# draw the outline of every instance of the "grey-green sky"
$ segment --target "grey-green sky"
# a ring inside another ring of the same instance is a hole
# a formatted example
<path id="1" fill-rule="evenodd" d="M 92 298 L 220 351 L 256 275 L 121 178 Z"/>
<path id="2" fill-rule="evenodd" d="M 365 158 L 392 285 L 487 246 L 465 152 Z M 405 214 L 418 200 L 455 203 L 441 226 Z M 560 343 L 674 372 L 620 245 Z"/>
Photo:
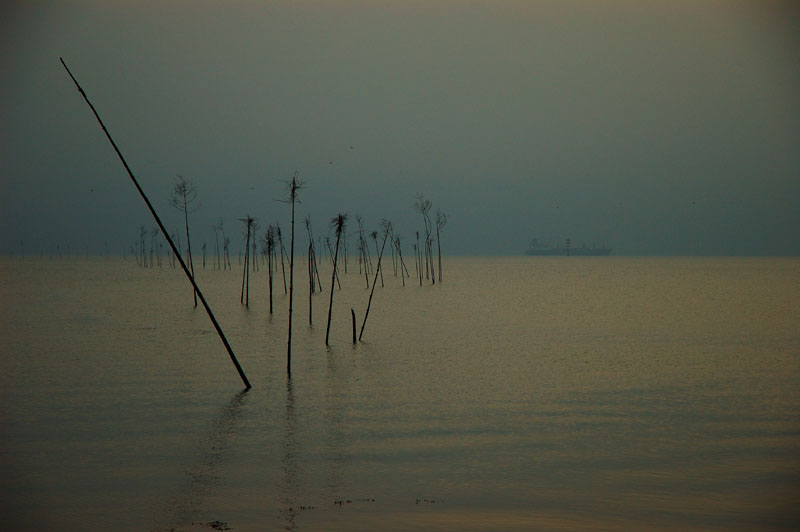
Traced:
<path id="1" fill-rule="evenodd" d="M 213 239 L 209 226 L 221 217 L 238 241 L 238 219 L 248 212 L 265 225 L 289 222 L 282 181 L 297 171 L 307 183 L 299 213 L 310 216 L 319 234 L 338 211 L 362 215 L 370 227 L 388 217 L 408 240 L 423 226 L 413 208 L 415 192 L 423 193 L 450 217 L 441 241 L 445 252 L 464 254 L 519 254 L 533 237 L 610 245 L 619 254 L 796 254 L 800 253 L 800 13 L 793 2 L 710 0 L 397 1 L 393 0 L 139 1 L 70 1 L 4 2 L 0 10 L 0 142 L 0 252 L 52 253 L 56 248 L 101 251 L 106 240 L 116 254 L 135 242 L 140 225 L 154 225 L 106 139 L 57 59 L 63 57 L 93 102 L 146 191 L 171 227 L 178 227 L 178 213 L 168 208 L 167 197 L 176 173 L 195 181 L 203 208 L 193 215 L 197 245 Z"/>

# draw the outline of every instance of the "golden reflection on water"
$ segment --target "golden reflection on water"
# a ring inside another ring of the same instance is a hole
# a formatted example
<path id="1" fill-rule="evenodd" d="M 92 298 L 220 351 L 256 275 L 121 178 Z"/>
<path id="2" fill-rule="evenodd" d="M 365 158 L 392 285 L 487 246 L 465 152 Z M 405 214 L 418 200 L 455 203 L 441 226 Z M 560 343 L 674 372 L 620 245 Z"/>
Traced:
<path id="1" fill-rule="evenodd" d="M 639 259 L 638 258 L 448 259 L 443 284 L 405 287 L 390 274 L 376 291 L 363 343 L 351 345 L 350 307 L 362 318 L 368 295 L 357 269 L 342 278 L 343 291 L 336 293 L 330 348 L 324 347 L 324 328 L 295 320 L 292 381 L 285 374 L 286 298 L 276 293 L 274 315 L 269 315 L 264 294 L 266 272 L 252 273 L 250 309 L 239 305 L 240 271 L 199 271 L 197 277 L 254 388 L 230 398 L 241 384 L 205 316 L 191 307 L 191 293 L 178 271 L 139 268 L 116 260 L 0 262 L 3 433 L 0 470 L 8 480 L 1 499 L 16 530 L 82 530 L 88 522 L 113 530 L 196 530 L 218 520 L 237 530 L 573 530 L 577 529 L 700 530 L 797 529 L 800 514 L 792 502 L 800 499 L 800 337 L 800 261 L 793 259 Z M 324 323 L 326 292 L 314 304 L 317 325 Z M 305 296 L 295 299 L 296 316 L 306 316 Z"/>

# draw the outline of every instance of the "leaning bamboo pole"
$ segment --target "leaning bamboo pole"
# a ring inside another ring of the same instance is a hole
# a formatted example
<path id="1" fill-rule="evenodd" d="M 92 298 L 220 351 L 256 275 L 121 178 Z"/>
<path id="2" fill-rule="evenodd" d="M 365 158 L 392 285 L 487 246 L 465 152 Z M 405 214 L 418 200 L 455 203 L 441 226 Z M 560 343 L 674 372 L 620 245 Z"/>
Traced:
<path id="1" fill-rule="evenodd" d="M 162 233 L 172 249 L 174 255 L 178 260 L 183 270 L 196 292 L 214 327 L 225 347 L 246 389 L 252 388 L 248 380 L 223 332 L 182 257 L 156 212 L 134 175 L 99 115 L 80 85 L 67 66 L 63 58 L 59 58 L 62 64 L 83 98 L 90 108 L 123 165 L 134 185 L 150 211 Z"/>

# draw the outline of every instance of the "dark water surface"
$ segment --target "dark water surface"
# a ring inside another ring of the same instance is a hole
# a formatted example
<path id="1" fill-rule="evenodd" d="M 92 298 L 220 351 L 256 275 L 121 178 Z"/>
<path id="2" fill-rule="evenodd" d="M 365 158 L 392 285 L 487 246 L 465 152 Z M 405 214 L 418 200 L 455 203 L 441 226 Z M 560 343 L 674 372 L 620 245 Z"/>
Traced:
<path id="1" fill-rule="evenodd" d="M 353 262 L 335 295 L 330 348 L 324 346 L 330 271 L 322 269 L 324 292 L 313 297 L 314 327 L 308 325 L 308 288 L 304 261 L 299 261 L 295 299 L 293 376 L 286 380 L 287 299 L 278 271 L 274 315 L 267 313 L 265 270 L 252 273 L 249 309 L 240 304 L 241 271 L 198 271 L 198 279 L 254 388 L 246 393 L 204 311 L 193 307 L 190 287 L 179 270 L 138 268 L 131 259 L 5 259 L 0 262 L 0 350 L 2 354 L 0 474 L 3 529 L 12 530 L 196 531 L 218 521 L 235 531 L 288 530 L 798 530 L 800 518 L 800 259 L 564 258 L 452 258 L 445 261 L 444 284 L 404 287 L 385 264 L 385 288 L 377 287 L 363 343 L 351 344 L 350 307 L 362 320 L 369 293 Z"/>

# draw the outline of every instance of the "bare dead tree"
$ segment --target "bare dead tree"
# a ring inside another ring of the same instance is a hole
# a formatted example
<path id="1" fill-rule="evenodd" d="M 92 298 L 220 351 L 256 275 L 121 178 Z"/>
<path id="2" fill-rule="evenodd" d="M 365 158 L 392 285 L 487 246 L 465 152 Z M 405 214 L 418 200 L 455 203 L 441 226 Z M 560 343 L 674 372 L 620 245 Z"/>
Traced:
<path id="1" fill-rule="evenodd" d="M 358 242 L 357 244 L 358 256 L 359 270 L 359 274 L 363 273 L 362 272 L 362 266 L 365 266 L 363 254 L 363 250 L 361 244 L 362 239 L 361 236 L 363 232 L 363 224 L 361 216 L 357 214 L 356 216 L 356 220 L 358 228 L 357 237 Z"/>
<path id="2" fill-rule="evenodd" d="M 131 253 L 136 257 L 137 266 L 141 268 L 143 267 L 142 260 L 141 245 L 142 235 L 144 230 L 144 226 L 140 226 L 139 235 L 134 242 L 134 244 L 131 248 Z"/>
<path id="3" fill-rule="evenodd" d="M 347 217 L 347 214 L 340 213 L 331 220 L 331 226 L 334 230 L 336 236 L 336 240 L 333 261 L 332 276 L 329 303 L 329 310 L 327 323 L 325 345 L 329 345 L 329 336 L 332 313 L 333 296 L 334 294 L 333 283 L 336 276 L 340 240 L 343 232 Z"/>
<path id="4" fill-rule="evenodd" d="M 376 254 L 377 256 L 379 252 L 377 242 L 378 231 L 373 231 L 370 235 L 374 241 L 374 242 L 376 249 Z M 382 288 L 385 286 L 384 283 L 383 275 L 382 274 L 382 270 L 378 273 L 380 273 L 381 284 Z"/>
<path id="5" fill-rule="evenodd" d="M 313 326 L 313 296 L 315 292 L 314 268 L 313 249 L 313 243 L 309 242 L 307 253 L 307 271 L 309 278 L 308 307 L 309 328 Z"/>
<path id="6" fill-rule="evenodd" d="M 364 266 L 364 271 L 366 286 L 369 289 L 369 273 L 368 269 L 369 261 L 369 253 L 364 234 L 363 219 L 357 214 L 356 217 L 358 227 L 359 249 L 361 260 Z"/>
<path id="7" fill-rule="evenodd" d="M 258 221 L 254 220 L 252 224 L 251 233 L 251 250 L 250 257 L 251 269 L 254 271 L 259 271 L 258 259 L 257 250 L 257 240 L 256 235 L 258 231 L 259 227 Z"/>
<path id="8" fill-rule="evenodd" d="M 359 341 L 361 341 L 371 305 L 371 302 L 373 297 L 378 274 L 381 268 L 381 261 L 386 242 L 392 228 L 391 223 L 387 220 L 382 220 L 383 232 L 383 241 L 378 258 L 376 271 L 366 311 L 359 335 Z"/>
<path id="9" fill-rule="evenodd" d="M 215 238 L 215 269 L 220 270 L 221 268 L 220 254 L 219 237 L 219 233 L 222 227 L 222 220 L 220 219 L 218 224 L 210 226 L 214 232 Z"/>
<path id="10" fill-rule="evenodd" d="M 245 251 L 243 272 L 240 302 L 249 308 L 249 271 L 250 245 L 251 237 L 255 220 L 250 215 L 246 215 L 245 218 L 239 219 L 245 226 Z"/>
<path id="11" fill-rule="evenodd" d="M 223 248 L 222 263 L 223 269 L 232 269 L 232 266 L 230 262 L 229 250 L 230 246 L 230 238 L 226 236 L 224 229 L 223 220 L 220 218 L 218 222 L 218 227 L 222 236 Z"/>
<path id="12" fill-rule="evenodd" d="M 230 243 L 230 238 L 228 237 L 224 236 L 224 243 L 223 250 L 224 252 L 223 263 L 227 265 L 227 269 L 232 269 L 232 265 L 231 265 L 229 253 Z"/>
<path id="13" fill-rule="evenodd" d="M 423 194 L 417 193 L 415 197 L 415 209 L 423 218 L 425 233 L 425 275 L 426 279 L 431 279 L 435 284 L 435 277 L 432 273 L 432 268 L 433 264 L 430 257 L 432 224 L 430 219 L 429 212 L 432 206 L 430 200 L 425 199 Z"/>
<path id="14" fill-rule="evenodd" d="M 275 254 L 275 237 L 274 228 L 270 225 L 267 229 L 265 236 L 266 253 L 268 260 L 268 291 L 269 311 L 271 315 L 273 312 L 273 299 L 272 295 L 273 281 L 273 258 Z"/>
<path id="15" fill-rule="evenodd" d="M 314 277 L 313 250 L 314 246 L 313 239 L 311 235 L 311 228 L 310 219 L 307 215 L 304 222 L 309 240 L 307 252 L 307 270 L 309 282 L 309 303 L 311 303 L 311 296 L 316 290 L 316 282 Z M 311 314 L 309 314 L 309 320 L 311 324 Z"/>
<path id="16" fill-rule="evenodd" d="M 344 269 L 345 276 L 347 274 L 348 260 L 347 240 L 347 236 L 346 231 L 342 234 L 343 246 Z"/>
<path id="17" fill-rule="evenodd" d="M 328 251 L 329 262 L 332 264 L 334 263 L 334 253 L 333 248 L 331 244 L 330 238 L 326 236 L 325 240 L 326 248 Z M 341 285 L 337 269 L 333 269 L 333 274 L 339 288 L 341 291 Z"/>
<path id="18" fill-rule="evenodd" d="M 427 239 L 426 245 L 427 247 L 426 251 L 430 266 L 430 277 L 432 284 L 436 284 L 436 276 L 434 259 L 433 254 L 433 238 L 431 234 Z"/>
<path id="19" fill-rule="evenodd" d="M 436 235 L 438 251 L 438 269 L 439 281 L 442 282 L 442 269 L 441 254 L 440 235 L 440 231 L 446 226 L 447 222 L 447 215 L 441 211 L 442 210 L 437 209 L 436 218 Z"/>
<path id="20" fill-rule="evenodd" d="M 305 221 L 309 242 L 309 248 L 310 282 L 311 292 L 317 291 L 315 287 L 319 287 L 319 291 L 322 291 L 322 286 L 317 265 L 316 248 L 314 244 L 313 231 L 312 233 L 310 218 L 306 217 Z"/>
<path id="21" fill-rule="evenodd" d="M 185 232 L 186 232 L 188 260 L 191 273 L 194 276 L 193 264 L 189 231 L 188 214 L 195 212 L 199 209 L 200 205 L 194 205 L 197 198 L 197 191 L 193 184 L 185 179 L 181 175 L 177 175 L 169 200 L 171 206 L 184 214 Z M 193 291 L 194 301 L 194 306 L 197 307 L 197 297 L 196 290 Z"/>
<path id="22" fill-rule="evenodd" d="M 145 239 L 146 231 L 144 225 L 140 226 L 139 247 L 140 265 L 143 269 L 147 267 L 147 258 L 145 250 Z"/>
<path id="23" fill-rule="evenodd" d="M 282 233 L 279 224 L 276 224 L 275 230 L 277 238 L 279 251 L 281 256 L 281 267 L 283 278 L 283 282 L 285 294 L 288 294 L 285 269 L 284 263 L 285 261 L 284 257 L 286 254 L 285 247 L 282 238 Z"/>
<path id="24" fill-rule="evenodd" d="M 394 241 L 398 256 L 403 286 L 405 286 L 405 276 L 408 276 L 410 279 L 410 275 L 402 257 L 401 244 L 401 236 L 396 234 Z"/>
<path id="25" fill-rule="evenodd" d="M 395 251 L 396 250 L 395 241 L 393 235 L 390 239 L 390 248 L 392 259 L 393 273 L 395 277 L 397 276 L 398 264 L 397 257 Z"/>
<path id="26" fill-rule="evenodd" d="M 289 198 L 286 202 L 291 204 L 291 219 L 289 267 L 290 272 L 289 283 L 289 300 L 288 323 L 287 358 L 287 374 L 291 376 L 291 357 L 292 335 L 293 294 L 294 245 L 295 206 L 299 201 L 298 195 L 300 189 L 304 188 L 302 183 L 297 177 L 299 173 L 295 172 L 290 181 L 286 183 L 289 194 Z"/>
<path id="27" fill-rule="evenodd" d="M 422 260 L 419 244 L 419 233 L 417 230 L 416 235 L 416 244 L 414 245 L 416 262 L 416 271 L 420 286 L 422 286 L 423 281 Z"/>

